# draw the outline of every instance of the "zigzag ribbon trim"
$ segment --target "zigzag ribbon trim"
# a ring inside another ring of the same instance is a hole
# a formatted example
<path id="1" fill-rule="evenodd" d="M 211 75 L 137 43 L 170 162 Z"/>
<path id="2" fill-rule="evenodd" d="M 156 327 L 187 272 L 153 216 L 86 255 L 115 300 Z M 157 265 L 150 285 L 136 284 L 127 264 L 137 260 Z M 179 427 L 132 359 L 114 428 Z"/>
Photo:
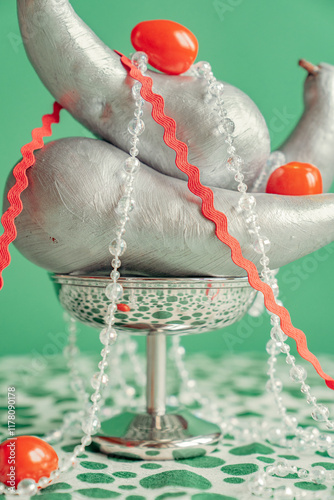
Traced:
<path id="1" fill-rule="evenodd" d="M 27 169 L 33 166 L 35 161 L 34 151 L 41 149 L 44 145 L 43 137 L 52 136 L 51 124 L 59 122 L 59 114 L 62 106 L 55 101 L 53 108 L 53 114 L 44 115 L 42 119 L 42 127 L 32 130 L 32 141 L 21 148 L 21 151 L 23 159 L 14 167 L 13 174 L 16 180 L 15 184 L 9 191 L 7 195 L 10 206 L 2 216 L 1 221 L 5 232 L 0 236 L 0 291 L 3 285 L 2 271 L 9 266 L 11 259 L 9 251 L 9 245 L 15 240 L 17 233 L 15 223 L 15 219 L 22 211 L 23 205 L 20 197 L 22 192 L 28 187 L 28 179 L 26 173 Z"/>
<path id="2" fill-rule="evenodd" d="M 205 218 L 214 222 L 216 227 L 215 232 L 218 239 L 230 247 L 232 261 L 247 272 L 249 284 L 263 294 L 266 308 L 272 313 L 279 317 L 281 329 L 286 335 L 295 340 L 298 352 L 302 358 L 311 363 L 319 375 L 323 378 L 330 389 L 334 390 L 334 379 L 325 373 L 315 355 L 308 350 L 305 333 L 293 326 L 287 309 L 277 304 L 271 288 L 259 278 L 255 264 L 243 257 L 239 241 L 229 234 L 226 215 L 214 208 L 214 197 L 211 189 L 201 184 L 199 169 L 187 161 L 188 151 L 187 145 L 176 138 L 176 122 L 164 113 L 164 98 L 152 91 L 153 82 L 150 77 L 144 77 L 138 69 L 127 57 L 118 52 L 123 64 L 132 78 L 142 83 L 141 96 L 152 105 L 152 118 L 165 129 L 163 137 L 165 144 L 176 152 L 176 166 L 188 176 L 188 188 L 192 193 L 201 198 L 202 202 L 201 210 Z"/>

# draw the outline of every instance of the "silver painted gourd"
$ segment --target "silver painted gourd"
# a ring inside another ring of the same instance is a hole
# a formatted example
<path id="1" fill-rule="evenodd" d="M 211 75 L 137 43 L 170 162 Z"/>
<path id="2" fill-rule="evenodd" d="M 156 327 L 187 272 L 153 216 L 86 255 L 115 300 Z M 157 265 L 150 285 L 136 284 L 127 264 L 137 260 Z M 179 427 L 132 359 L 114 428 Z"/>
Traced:
<path id="1" fill-rule="evenodd" d="M 30 186 L 23 196 L 24 210 L 17 221 L 18 229 L 17 247 L 27 258 L 51 271 L 84 273 L 108 272 L 110 265 L 108 245 L 116 223 L 114 208 L 123 188 L 120 167 L 128 149 L 127 125 L 132 116 L 131 82 L 119 61 L 119 56 L 103 44 L 75 13 L 67 0 L 18 0 L 19 21 L 27 53 L 41 79 L 57 100 L 80 121 L 102 139 L 96 140 L 73 138 L 53 142 L 37 154 L 37 162 L 29 172 Z M 232 263 L 229 249 L 215 238 L 213 225 L 200 214 L 199 200 L 188 192 L 184 178 L 174 164 L 175 154 L 163 144 L 161 128 L 154 123 L 147 108 L 144 115 L 147 128 L 141 139 L 142 170 L 136 181 L 136 209 L 130 222 L 127 237 L 128 249 L 122 262 L 128 271 L 157 275 L 193 276 L 239 275 L 245 273 Z M 227 155 L 225 142 L 212 134 L 212 122 L 207 105 L 203 100 L 203 84 L 190 76 L 172 77 L 151 72 L 155 90 L 165 97 L 167 111 L 178 123 L 178 137 L 189 146 L 189 159 L 201 169 L 201 181 L 213 188 L 217 208 L 227 213 L 231 233 L 240 241 L 245 256 L 258 264 L 259 257 L 254 251 L 237 208 L 239 196 L 233 176 L 222 167 Z M 307 197 L 286 197 L 260 193 L 256 195 L 260 226 L 272 242 L 270 258 L 272 268 L 279 267 L 321 247 L 334 239 L 334 195 L 328 194 Z M 330 65 L 320 65 L 317 74 L 307 78 L 305 93 L 306 109 L 300 123 L 282 148 L 288 159 L 315 163 L 321 171 L 326 189 L 331 185 L 334 171 L 332 150 L 334 142 L 333 118 L 334 72 Z M 245 180 L 251 189 L 264 167 L 270 151 L 268 130 L 261 114 L 253 102 L 239 90 L 226 84 L 226 109 L 236 125 L 236 145 L 238 152 L 245 160 Z M 319 149 L 311 127 L 321 127 L 326 133 L 326 140 Z"/>

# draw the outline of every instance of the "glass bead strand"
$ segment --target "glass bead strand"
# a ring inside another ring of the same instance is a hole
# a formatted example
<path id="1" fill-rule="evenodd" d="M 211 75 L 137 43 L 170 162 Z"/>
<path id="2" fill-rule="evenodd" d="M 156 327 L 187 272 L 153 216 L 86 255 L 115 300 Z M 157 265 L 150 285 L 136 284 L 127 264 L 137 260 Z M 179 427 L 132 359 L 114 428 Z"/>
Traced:
<path id="1" fill-rule="evenodd" d="M 136 108 L 134 114 L 134 118 L 129 122 L 128 131 L 132 137 L 130 141 L 131 145 L 129 158 L 125 161 L 123 167 L 126 174 L 126 179 L 124 193 L 115 209 L 120 218 L 120 222 L 115 238 L 109 246 L 109 250 L 113 257 L 112 261 L 111 282 L 106 288 L 105 293 L 110 302 L 105 320 L 106 326 L 100 331 L 100 340 L 103 345 L 101 352 L 101 360 L 98 365 L 99 369 L 92 377 L 91 382 L 94 391 L 90 398 L 92 403 L 88 411 L 88 416 L 82 420 L 82 430 L 84 434 L 81 440 L 81 444 L 75 447 L 70 457 L 63 458 L 57 470 L 51 472 L 50 478 L 43 477 L 37 482 L 28 478 L 21 481 L 14 492 L 5 485 L 1 486 L 4 494 L 15 495 L 27 495 L 31 496 L 37 493 L 38 489 L 48 486 L 62 474 L 76 466 L 78 456 L 84 452 L 86 447 L 91 444 L 93 435 L 98 431 L 101 425 L 98 416 L 101 404 L 103 387 L 108 384 L 108 377 L 105 371 L 108 364 L 112 344 L 116 342 L 117 334 L 114 326 L 117 304 L 123 296 L 123 287 L 118 281 L 120 277 L 119 269 L 121 265 L 120 256 L 126 251 L 126 243 L 123 239 L 126 224 L 129 219 L 129 214 L 134 208 L 134 201 L 132 197 L 134 178 L 140 167 L 140 161 L 136 158 L 139 152 L 138 148 L 139 136 L 143 133 L 145 126 L 142 117 L 143 100 L 140 95 L 140 88 L 136 82 L 132 89 Z M 148 59 L 145 53 L 137 52 L 132 57 L 132 61 L 144 75 L 146 71 Z"/>
<path id="2" fill-rule="evenodd" d="M 269 258 L 267 255 L 270 249 L 271 244 L 269 239 L 265 236 L 261 234 L 261 230 L 255 208 L 256 206 L 256 201 L 255 197 L 247 192 L 247 185 L 243 182 L 244 176 L 241 171 L 244 160 L 236 154 L 236 149 L 233 145 L 234 141 L 233 133 L 235 129 L 235 124 L 228 116 L 227 110 L 224 107 L 223 95 L 224 89 L 224 84 L 216 80 L 208 62 L 199 62 L 194 67 L 195 72 L 197 72 L 198 77 L 205 80 L 207 93 L 206 98 L 207 102 L 214 100 L 214 108 L 220 120 L 218 125 L 214 132 L 222 134 L 227 145 L 227 152 L 230 156 L 227 160 L 226 165 L 227 169 L 235 174 L 234 178 L 238 184 L 237 188 L 241 195 L 238 205 L 241 214 L 248 228 L 248 231 L 253 240 L 253 247 L 256 253 L 261 254 L 260 263 L 262 267 L 261 274 L 263 281 L 267 283 L 271 288 L 278 304 L 283 304 L 278 300 L 279 292 L 279 286 L 274 272 L 269 267 Z M 306 371 L 303 367 L 295 365 L 295 359 L 287 351 L 287 363 L 292 365 L 290 372 L 290 378 L 301 381 L 301 392 L 306 391 L 308 396 L 307 402 L 313 405 L 312 418 L 319 421 L 324 421 L 329 429 L 334 424 L 328 420 L 329 411 L 326 406 L 317 404 L 315 398 L 309 395 L 309 386 L 303 383 L 307 375 Z M 284 342 L 287 338 L 280 327 L 280 318 L 270 313 L 272 326 L 271 331 L 271 338 L 280 342 Z M 277 167 L 279 163 L 285 160 L 284 155 L 276 153 L 274 163 L 271 167 L 272 171 Z"/>

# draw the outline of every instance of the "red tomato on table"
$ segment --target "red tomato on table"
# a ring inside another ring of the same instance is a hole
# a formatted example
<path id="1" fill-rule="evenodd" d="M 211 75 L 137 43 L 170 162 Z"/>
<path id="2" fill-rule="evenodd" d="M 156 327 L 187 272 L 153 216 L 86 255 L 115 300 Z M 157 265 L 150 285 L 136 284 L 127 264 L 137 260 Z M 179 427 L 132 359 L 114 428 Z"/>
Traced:
<path id="1" fill-rule="evenodd" d="M 14 486 L 11 481 L 15 482 L 15 487 L 17 487 L 18 483 L 24 479 L 33 479 L 36 483 L 42 477 L 49 477 L 51 472 L 58 468 L 58 457 L 54 449 L 48 443 L 37 437 L 31 436 L 19 436 L 12 439 L 8 439 L 0 444 L 0 481 L 8 486 Z"/>

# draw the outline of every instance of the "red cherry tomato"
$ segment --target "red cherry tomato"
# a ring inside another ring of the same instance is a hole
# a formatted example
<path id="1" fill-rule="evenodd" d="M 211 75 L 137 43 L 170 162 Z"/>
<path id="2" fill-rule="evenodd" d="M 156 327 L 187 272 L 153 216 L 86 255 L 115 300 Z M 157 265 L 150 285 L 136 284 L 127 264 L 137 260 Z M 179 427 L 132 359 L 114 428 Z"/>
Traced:
<path id="1" fill-rule="evenodd" d="M 117 309 L 120 311 L 124 312 L 128 312 L 132 309 L 126 304 L 121 303 L 117 305 Z"/>
<path id="2" fill-rule="evenodd" d="M 18 483 L 24 479 L 32 479 L 36 482 L 42 477 L 49 477 L 51 472 L 58 468 L 58 457 L 54 449 L 47 443 L 41 439 L 33 436 L 19 436 L 12 439 L 8 439 L 0 444 L 0 481 L 10 487 L 17 487 Z"/>
<path id="3" fill-rule="evenodd" d="M 180 24 L 169 20 L 153 20 L 141 22 L 133 28 L 131 35 L 131 42 L 135 49 L 139 51 L 144 51 L 148 56 L 150 64 L 158 70 L 171 75 L 177 75 L 186 72 L 195 61 L 198 51 L 198 41 L 191 31 Z"/>
<path id="4" fill-rule="evenodd" d="M 296 195 L 294 196 L 321 194 L 323 192 L 321 172 L 314 166 L 308 163 L 292 162 L 278 168 L 270 175 L 266 189 L 266 193 L 285 195 Z"/>

